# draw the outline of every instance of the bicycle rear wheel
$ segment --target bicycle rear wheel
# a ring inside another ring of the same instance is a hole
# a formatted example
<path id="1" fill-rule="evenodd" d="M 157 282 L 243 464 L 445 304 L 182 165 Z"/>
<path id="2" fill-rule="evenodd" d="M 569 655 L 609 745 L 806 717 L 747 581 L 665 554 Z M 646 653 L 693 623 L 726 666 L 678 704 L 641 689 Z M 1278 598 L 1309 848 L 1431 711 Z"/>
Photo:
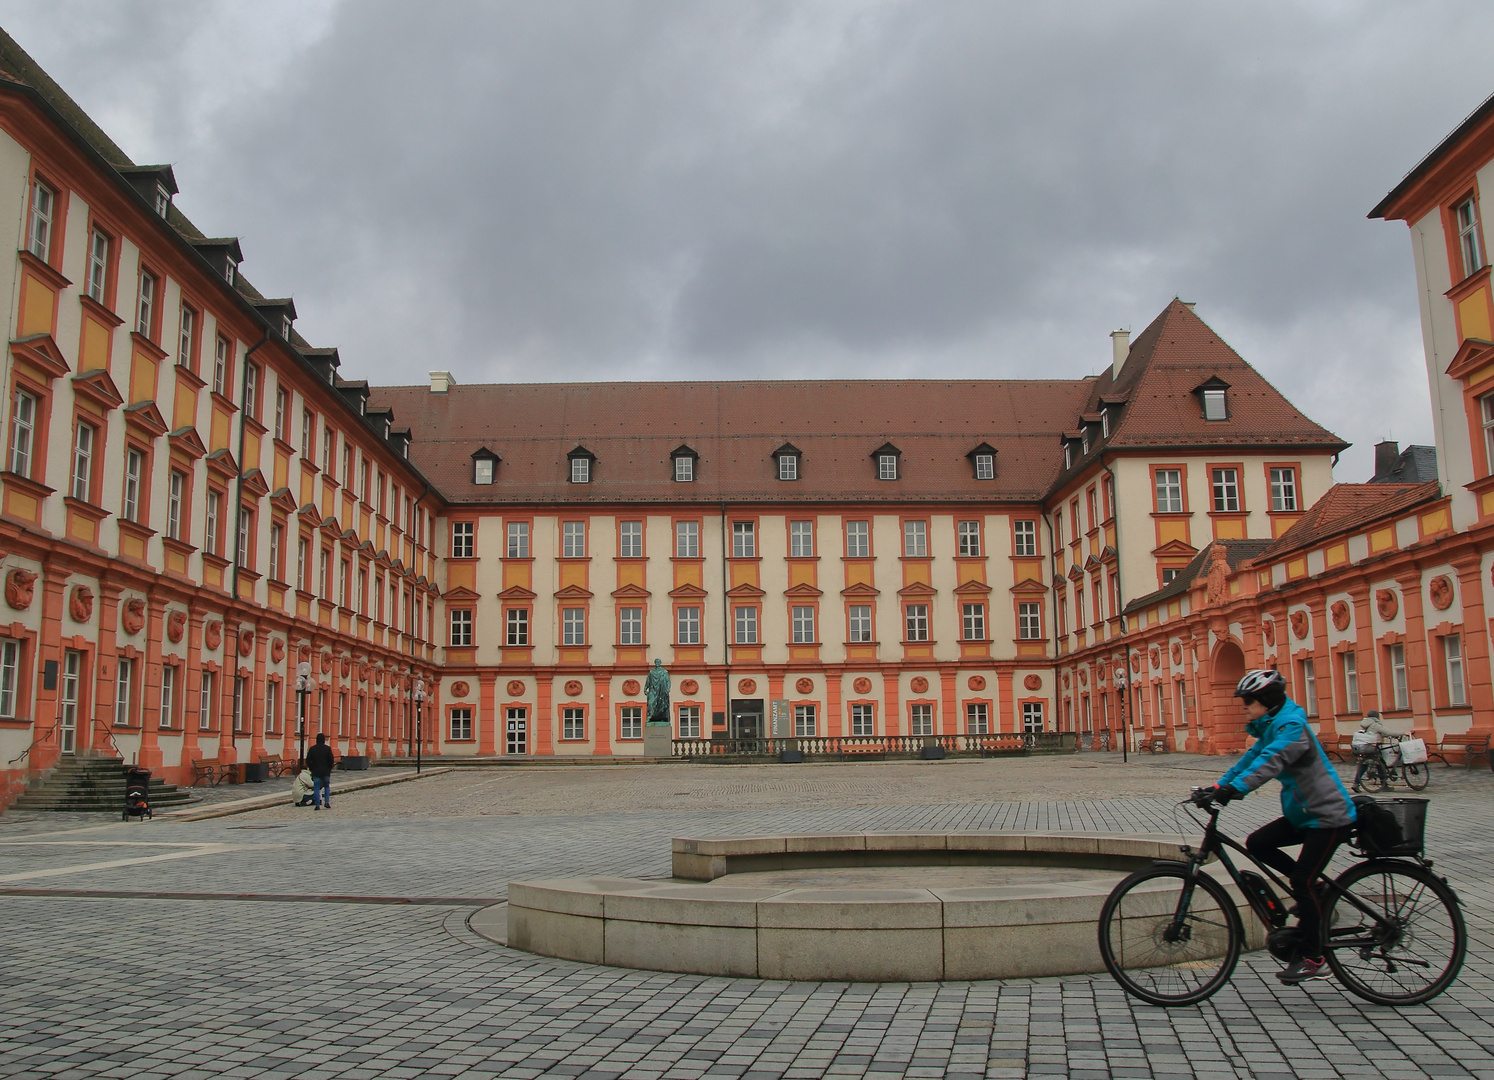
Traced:
<path id="1" fill-rule="evenodd" d="M 1466 954 L 1467 934 L 1459 903 L 1451 888 L 1438 876 L 1416 863 L 1390 860 L 1373 860 L 1348 868 L 1335 882 L 1375 915 L 1334 894 L 1324 915 L 1326 957 L 1337 978 L 1353 993 L 1378 1004 L 1397 1006 L 1424 1002 L 1443 992 L 1456 978 Z"/>
<path id="2" fill-rule="evenodd" d="M 1404 778 L 1408 786 L 1414 790 L 1421 790 L 1426 788 L 1429 782 L 1429 771 L 1426 763 L 1406 764 L 1403 769 Z"/>
<path id="3" fill-rule="evenodd" d="M 1128 993 L 1155 1006 L 1192 1005 L 1211 996 L 1228 980 L 1238 960 L 1244 935 L 1238 909 L 1220 882 L 1201 872 L 1190 876 L 1183 866 L 1158 866 L 1134 873 L 1116 886 L 1102 907 L 1099 922 L 1099 947 L 1107 970 Z"/>
<path id="4" fill-rule="evenodd" d="M 1381 760 L 1371 760 L 1362 782 L 1364 787 L 1373 792 L 1384 792 L 1389 785 L 1388 769 Z"/>

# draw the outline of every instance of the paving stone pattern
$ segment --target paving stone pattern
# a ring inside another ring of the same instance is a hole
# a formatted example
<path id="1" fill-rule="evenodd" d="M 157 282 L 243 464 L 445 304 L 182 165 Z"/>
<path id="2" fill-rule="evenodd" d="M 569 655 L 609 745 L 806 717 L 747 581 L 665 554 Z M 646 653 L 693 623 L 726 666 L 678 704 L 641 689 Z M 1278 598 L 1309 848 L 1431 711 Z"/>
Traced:
<path id="1" fill-rule="evenodd" d="M 1487 840 L 1494 820 L 1494 777 L 1437 768 L 1429 847 L 1462 895 L 1472 934 L 1470 956 L 1459 983 L 1431 1004 L 1397 1011 L 1367 1004 L 1325 981 L 1290 990 L 1277 984 L 1269 957 L 1247 956 L 1230 986 L 1201 1007 L 1164 1010 L 1135 1005 L 1106 977 L 935 984 L 786 983 L 626 971 L 537 958 L 487 942 L 466 927 L 473 906 L 120 898 L 119 893 L 501 898 L 507 881 L 523 877 L 602 873 L 666 876 L 669 836 L 750 832 L 935 829 L 1038 829 L 1176 832 L 1172 802 L 1156 797 L 978 803 L 664 812 L 340 819 L 336 811 L 282 821 L 261 813 L 194 823 L 119 825 L 82 815 L 0 818 L 0 1077 L 560 1077 L 699 1078 L 712 1077 L 1494 1077 L 1494 940 L 1494 858 Z M 14 876 L 181 849 L 118 846 L 124 844 L 231 845 L 212 854 L 39 878 Z M 1239 833 L 1275 815 L 1275 798 L 1257 795 L 1226 812 Z M 99 895 L 16 896 L 24 888 L 46 888 Z M 1179 797 L 1198 778 L 1179 771 Z"/>

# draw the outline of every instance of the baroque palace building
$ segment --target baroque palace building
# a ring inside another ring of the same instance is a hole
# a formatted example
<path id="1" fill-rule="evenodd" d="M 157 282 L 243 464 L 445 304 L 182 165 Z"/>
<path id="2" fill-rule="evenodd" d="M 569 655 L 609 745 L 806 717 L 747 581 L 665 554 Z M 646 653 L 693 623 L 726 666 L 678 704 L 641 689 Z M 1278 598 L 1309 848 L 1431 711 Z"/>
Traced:
<path id="1" fill-rule="evenodd" d="M 676 740 L 1119 731 L 1123 701 L 1138 729 L 1181 750 L 1238 747 L 1242 726 L 1220 691 L 1246 664 L 1279 663 L 1324 719 L 1375 705 L 1429 733 L 1490 723 L 1485 603 L 1489 574 L 1482 524 L 1494 510 L 1494 359 L 1475 175 L 1492 157 L 1494 119 L 1461 131 L 1390 196 L 1380 211 L 1413 224 L 1438 413 L 1437 476 L 1420 450 L 1387 456 L 1383 484 L 1333 485 L 1332 462 L 1346 444 L 1295 409 L 1180 300 L 1135 337 L 1116 332 L 1104 374 L 1086 379 L 463 385 L 442 371 L 420 386 L 374 387 L 341 375 L 339 353 L 300 337 L 292 299 L 265 297 L 243 277 L 237 239 L 205 236 L 176 208 L 172 168 L 134 164 L 9 37 L 0 40 L 0 187 L 17 254 L 3 272 L 9 289 L 0 510 L 5 599 L 0 625 L 0 804 L 67 755 L 118 755 L 180 782 L 204 759 L 221 764 L 296 755 L 298 710 L 346 756 L 409 754 L 417 723 L 425 755 L 642 755 L 645 669 L 657 657 L 671 670 Z M 298 700 L 295 665 L 310 662 L 313 686 Z M 411 690 L 419 679 L 430 692 L 417 714 Z"/>

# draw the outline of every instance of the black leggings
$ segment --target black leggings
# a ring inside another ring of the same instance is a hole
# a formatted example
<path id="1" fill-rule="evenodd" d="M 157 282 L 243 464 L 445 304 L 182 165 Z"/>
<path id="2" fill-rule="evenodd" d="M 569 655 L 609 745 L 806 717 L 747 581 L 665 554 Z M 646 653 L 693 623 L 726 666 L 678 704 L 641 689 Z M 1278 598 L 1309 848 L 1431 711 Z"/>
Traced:
<path id="1" fill-rule="evenodd" d="M 1351 838 L 1352 826 L 1325 828 L 1299 828 L 1282 817 L 1249 834 L 1245 845 L 1248 852 L 1260 862 L 1286 876 L 1298 904 L 1305 954 L 1317 958 L 1321 950 L 1318 943 L 1322 912 L 1319 898 L 1309 885 L 1329 863 L 1339 845 Z M 1295 860 L 1280 849 L 1301 844 L 1301 854 Z"/>

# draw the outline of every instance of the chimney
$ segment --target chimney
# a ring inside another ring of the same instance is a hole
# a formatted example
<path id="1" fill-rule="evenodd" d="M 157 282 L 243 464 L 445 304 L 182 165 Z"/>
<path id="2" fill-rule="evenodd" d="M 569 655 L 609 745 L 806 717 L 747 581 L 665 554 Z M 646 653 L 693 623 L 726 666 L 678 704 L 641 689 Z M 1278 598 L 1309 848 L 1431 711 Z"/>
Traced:
<path id="1" fill-rule="evenodd" d="M 1129 353 L 1130 347 L 1130 332 L 1126 330 L 1116 330 L 1111 333 L 1113 353 L 1112 376 L 1113 381 L 1118 380 Z"/>
<path id="2" fill-rule="evenodd" d="M 452 387 L 456 385 L 456 381 L 449 371 L 430 371 L 430 392 L 435 393 L 446 393 Z"/>
<path id="3" fill-rule="evenodd" d="M 1400 453 L 1397 441 L 1391 440 L 1384 440 L 1375 445 L 1375 469 L 1374 480 L 1388 480 L 1392 478 L 1400 463 Z"/>

